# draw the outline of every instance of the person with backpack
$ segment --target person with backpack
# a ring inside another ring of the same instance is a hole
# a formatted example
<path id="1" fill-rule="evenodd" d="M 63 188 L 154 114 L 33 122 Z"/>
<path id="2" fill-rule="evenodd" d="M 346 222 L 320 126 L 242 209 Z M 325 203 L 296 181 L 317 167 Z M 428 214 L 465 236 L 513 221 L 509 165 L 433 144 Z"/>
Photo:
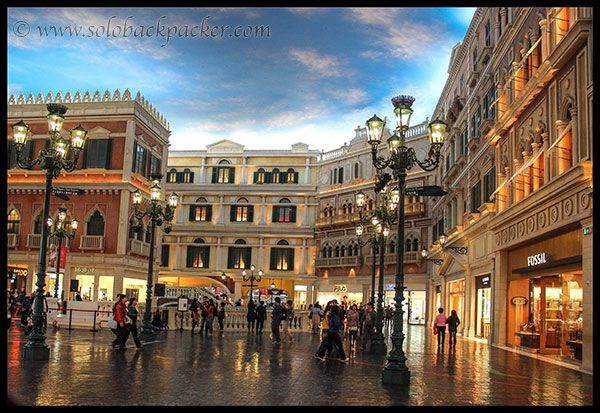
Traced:
<path id="1" fill-rule="evenodd" d="M 248 334 L 252 334 L 254 333 L 255 323 L 256 317 L 255 304 L 252 298 L 251 297 L 248 303 L 247 317 L 248 327 Z"/>
<path id="2" fill-rule="evenodd" d="M 456 338 L 457 328 L 460 323 L 460 321 L 455 310 L 451 310 L 451 316 L 447 318 L 445 322 L 448 326 L 449 338 L 449 349 L 455 348 L 456 342 Z"/>
<path id="3" fill-rule="evenodd" d="M 293 340 L 293 335 L 289 332 L 289 328 L 294 318 L 293 301 L 288 299 L 286 309 L 286 318 L 282 321 L 283 339 L 284 343 L 287 339 L 291 343 Z"/>
<path id="4" fill-rule="evenodd" d="M 259 301 L 259 304 L 256 310 L 256 328 L 257 334 L 262 332 L 263 331 L 264 323 L 266 319 L 266 308 L 263 301 Z"/>
<path id="5" fill-rule="evenodd" d="M 366 350 L 367 343 L 371 343 L 374 331 L 376 318 L 376 314 L 373 308 L 373 303 L 369 302 L 366 306 L 366 309 L 360 322 L 362 326 L 362 340 L 360 350 L 362 351 Z"/>
<path id="6" fill-rule="evenodd" d="M 218 311 L 217 317 L 219 324 L 219 330 L 221 333 L 224 329 L 224 321 L 226 313 L 225 312 L 225 307 L 226 303 L 227 302 L 223 301 L 220 304 L 220 308 Z"/>

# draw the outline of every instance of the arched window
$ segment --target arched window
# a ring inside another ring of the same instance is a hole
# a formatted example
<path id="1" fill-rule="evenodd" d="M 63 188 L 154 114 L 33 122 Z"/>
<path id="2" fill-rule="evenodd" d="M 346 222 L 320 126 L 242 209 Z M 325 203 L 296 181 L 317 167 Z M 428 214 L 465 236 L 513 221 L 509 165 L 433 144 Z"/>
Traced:
<path id="1" fill-rule="evenodd" d="M 298 174 L 293 168 L 289 168 L 287 171 L 286 176 L 286 183 L 298 183 Z"/>
<path id="2" fill-rule="evenodd" d="M 389 244 L 389 252 L 391 253 L 395 253 L 396 244 L 395 240 L 391 240 Z"/>
<path id="3" fill-rule="evenodd" d="M 331 258 L 333 255 L 332 248 L 330 245 L 328 248 L 328 258 Z"/>
<path id="4" fill-rule="evenodd" d="M 175 168 L 171 168 L 167 174 L 167 182 L 170 183 L 176 183 L 177 171 Z"/>
<path id="5" fill-rule="evenodd" d="M 359 178 L 360 170 L 360 163 L 358 162 L 356 162 L 354 166 L 354 179 L 358 179 Z"/>
<path id="6" fill-rule="evenodd" d="M 281 183 L 281 180 L 280 171 L 278 168 L 274 168 L 272 171 L 272 183 Z"/>
<path id="7" fill-rule="evenodd" d="M 263 168 L 259 168 L 256 173 L 255 179 L 255 183 L 259 183 L 261 184 L 265 183 L 265 169 Z"/>
<path id="8" fill-rule="evenodd" d="M 212 217 L 212 205 L 207 205 L 207 200 L 202 197 L 198 197 L 195 202 L 201 205 L 191 205 L 189 213 L 189 221 L 203 222 L 207 222 L 211 221 Z"/>
<path id="9" fill-rule="evenodd" d="M 282 198 L 279 202 L 280 205 L 275 205 L 273 208 L 273 213 L 272 222 L 283 223 L 292 223 L 296 222 L 296 206 L 286 205 L 291 203 L 288 198 Z"/>
<path id="10" fill-rule="evenodd" d="M 87 235 L 104 236 L 104 228 L 105 224 L 104 219 L 100 213 L 100 212 L 96 210 L 89 220 L 87 224 Z"/>
<path id="11" fill-rule="evenodd" d="M 33 223 L 33 234 L 41 234 L 42 230 L 42 222 L 43 214 L 41 210 L 36 216 Z"/>
<path id="12" fill-rule="evenodd" d="M 9 212 L 7 218 L 7 233 L 13 234 L 17 234 L 19 233 L 20 225 L 20 217 L 16 209 L 12 208 Z"/>
<path id="13" fill-rule="evenodd" d="M 231 205 L 230 214 L 230 222 L 253 222 L 253 205 L 247 205 L 249 201 L 245 198 L 240 198 L 236 201 L 238 205 Z"/>
<path id="14" fill-rule="evenodd" d="M 271 255 L 270 270 L 289 271 L 293 270 L 294 258 L 294 248 L 271 248 Z M 281 240 L 277 242 L 277 247 L 284 246 L 289 246 L 289 242 L 285 240 Z"/>
<path id="15" fill-rule="evenodd" d="M 209 268 L 209 263 L 210 247 L 201 244 L 206 244 L 202 238 L 197 238 L 192 242 L 195 244 L 200 244 L 198 245 L 187 246 L 187 267 L 194 268 Z"/>
<path id="16" fill-rule="evenodd" d="M 340 257 L 340 250 L 339 245 L 336 245 L 334 251 L 334 257 Z"/>
<path id="17" fill-rule="evenodd" d="M 228 252 L 228 264 L 227 268 L 234 269 L 249 269 L 251 264 L 251 247 L 245 247 L 246 243 L 243 239 L 238 239 L 233 243 L 237 246 L 233 247 L 229 247 Z"/>
<path id="18" fill-rule="evenodd" d="M 193 178 L 192 179 L 193 175 L 190 169 L 189 168 L 185 168 L 183 172 L 183 177 L 182 182 L 185 183 L 191 183 Z"/>

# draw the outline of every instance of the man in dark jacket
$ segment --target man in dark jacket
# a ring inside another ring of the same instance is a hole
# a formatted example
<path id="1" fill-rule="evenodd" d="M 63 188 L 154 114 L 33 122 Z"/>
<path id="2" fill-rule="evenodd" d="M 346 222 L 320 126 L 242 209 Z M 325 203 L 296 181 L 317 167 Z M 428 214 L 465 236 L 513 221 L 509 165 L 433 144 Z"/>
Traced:
<path id="1" fill-rule="evenodd" d="M 265 319 L 266 319 L 266 309 L 264 305 L 263 301 L 260 301 L 258 306 L 256 310 L 256 325 L 257 333 L 262 333 L 263 328 Z"/>
<path id="2" fill-rule="evenodd" d="M 279 328 L 285 312 L 283 308 L 280 304 L 281 300 L 280 297 L 276 297 L 272 313 L 272 339 L 273 343 L 280 343 L 281 341 L 279 332 Z"/>

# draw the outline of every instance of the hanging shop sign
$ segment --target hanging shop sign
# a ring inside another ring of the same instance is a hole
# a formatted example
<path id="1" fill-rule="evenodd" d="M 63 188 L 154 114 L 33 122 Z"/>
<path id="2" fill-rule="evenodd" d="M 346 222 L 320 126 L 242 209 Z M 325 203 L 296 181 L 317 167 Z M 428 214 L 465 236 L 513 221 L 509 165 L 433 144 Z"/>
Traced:
<path id="1" fill-rule="evenodd" d="M 516 296 L 511 299 L 511 303 L 515 305 L 526 305 L 528 301 L 529 300 L 525 297 L 521 296 Z"/>
<path id="2" fill-rule="evenodd" d="M 7 266 L 8 271 L 9 273 L 12 272 L 12 274 L 16 274 L 17 276 L 26 277 L 28 274 L 28 270 L 27 268 L 23 268 L 11 266 Z"/>
<path id="3" fill-rule="evenodd" d="M 486 275 L 482 276 L 476 277 L 476 288 L 478 289 L 487 288 L 491 288 L 491 279 L 490 275 Z"/>
<path id="4" fill-rule="evenodd" d="M 334 288 L 334 292 L 347 292 L 347 285 L 335 285 Z"/>

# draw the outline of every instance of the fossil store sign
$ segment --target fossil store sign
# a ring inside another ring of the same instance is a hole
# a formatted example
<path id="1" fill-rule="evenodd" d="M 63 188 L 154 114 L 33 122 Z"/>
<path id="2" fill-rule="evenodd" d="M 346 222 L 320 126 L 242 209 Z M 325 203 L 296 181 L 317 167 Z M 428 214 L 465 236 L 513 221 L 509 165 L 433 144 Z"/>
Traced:
<path id="1" fill-rule="evenodd" d="M 534 266 L 542 264 L 547 263 L 546 257 L 546 253 L 540 253 L 535 255 L 529 256 L 527 258 L 527 263 L 528 267 Z"/>

